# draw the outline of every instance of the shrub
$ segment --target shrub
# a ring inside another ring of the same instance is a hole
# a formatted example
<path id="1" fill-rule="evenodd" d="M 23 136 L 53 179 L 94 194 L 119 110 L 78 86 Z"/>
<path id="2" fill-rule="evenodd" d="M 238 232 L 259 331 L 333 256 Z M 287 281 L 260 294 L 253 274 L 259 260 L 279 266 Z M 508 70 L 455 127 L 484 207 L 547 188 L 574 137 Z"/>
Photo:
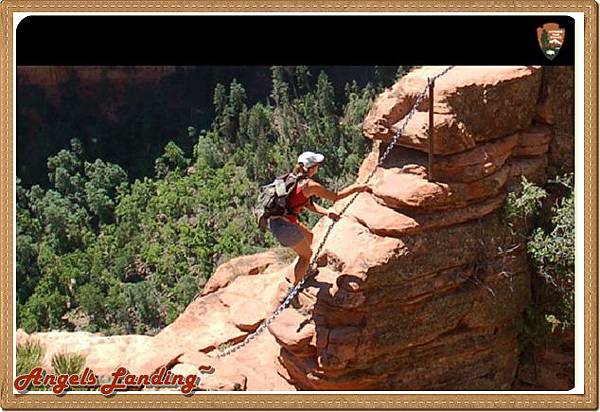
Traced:
<path id="1" fill-rule="evenodd" d="M 512 229 L 517 225 L 526 225 L 528 219 L 534 216 L 541 207 L 543 199 L 547 196 L 547 192 L 542 188 L 527 180 L 523 175 L 521 178 L 521 186 L 520 190 L 514 192 L 510 192 L 507 198 L 504 209 L 504 213 L 509 225 Z"/>
<path id="2" fill-rule="evenodd" d="M 573 173 L 550 181 L 548 187 L 553 196 L 546 201 L 556 197 L 555 205 L 550 209 L 550 216 L 537 216 L 543 200 L 547 195 L 547 191 L 523 179 L 520 190 L 509 194 L 504 210 L 505 217 L 513 232 L 517 232 L 526 239 L 529 260 L 537 275 L 543 279 L 541 283 L 535 279 L 533 283 L 533 300 L 526 309 L 521 327 L 521 343 L 537 345 L 552 339 L 554 332 L 566 330 L 574 325 L 574 278 L 575 222 L 573 179 Z M 557 190 L 556 183 L 565 190 Z M 535 223 L 533 229 L 529 230 L 531 223 Z"/>
<path id="3" fill-rule="evenodd" d="M 73 353 L 55 353 L 53 356 L 51 361 L 53 372 L 56 375 L 64 374 L 69 375 L 73 374 L 76 375 L 80 373 L 83 369 L 85 364 L 85 357 L 79 354 Z"/>
<path id="4" fill-rule="evenodd" d="M 560 199 L 552 209 L 551 223 L 550 228 L 546 229 L 539 227 L 535 228 L 532 238 L 528 243 L 528 252 L 538 272 L 553 289 L 556 294 L 556 302 L 548 309 L 552 312 L 546 314 L 546 318 L 554 330 L 558 324 L 563 331 L 574 324 L 574 299 L 575 251 L 575 217 L 573 179 L 573 174 L 560 177 L 557 181 L 569 189 L 569 193 Z"/>
<path id="5" fill-rule="evenodd" d="M 44 348 L 39 341 L 29 341 L 23 344 L 17 345 L 16 350 L 16 371 L 17 375 L 22 375 L 29 374 L 33 369 L 42 367 L 41 362 L 44 352 Z M 26 390 L 29 391 L 34 390 L 41 391 L 49 389 L 43 386 L 34 386 L 30 384 Z"/>
<path id="6" fill-rule="evenodd" d="M 16 369 L 17 375 L 27 374 L 33 369 L 41 366 L 41 361 L 44 349 L 39 341 L 30 341 L 20 345 L 17 345 L 16 352 Z"/>

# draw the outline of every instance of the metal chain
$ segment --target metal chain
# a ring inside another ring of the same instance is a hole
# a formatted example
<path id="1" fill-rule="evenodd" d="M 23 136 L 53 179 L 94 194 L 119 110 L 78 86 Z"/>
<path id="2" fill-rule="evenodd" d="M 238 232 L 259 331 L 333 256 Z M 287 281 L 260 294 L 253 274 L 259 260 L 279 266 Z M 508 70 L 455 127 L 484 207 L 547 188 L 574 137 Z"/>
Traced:
<path id="1" fill-rule="evenodd" d="M 237 345 L 228 348 L 216 355 L 216 358 L 223 358 L 247 345 L 251 341 L 265 330 L 290 303 L 292 299 L 296 296 L 302 287 L 306 279 L 306 272 L 302 279 L 293 287 L 284 301 L 269 318 L 265 319 L 259 327 L 254 332 L 250 334 L 241 342 Z M 368 183 L 376 171 L 377 167 L 381 166 L 404 131 L 408 123 L 413 116 L 428 90 L 430 84 L 440 77 L 444 75 L 455 66 L 449 66 L 437 75 L 428 79 L 427 85 L 418 96 L 410 111 L 404 118 L 403 123 L 384 152 L 377 165 L 369 174 L 364 184 Z M 334 221 L 329 226 L 321 242 L 313 256 L 309 265 L 310 269 L 316 262 L 328 237 L 336 222 Z M 359 194 L 355 193 L 349 202 L 344 206 L 339 215 L 343 215 Z"/>

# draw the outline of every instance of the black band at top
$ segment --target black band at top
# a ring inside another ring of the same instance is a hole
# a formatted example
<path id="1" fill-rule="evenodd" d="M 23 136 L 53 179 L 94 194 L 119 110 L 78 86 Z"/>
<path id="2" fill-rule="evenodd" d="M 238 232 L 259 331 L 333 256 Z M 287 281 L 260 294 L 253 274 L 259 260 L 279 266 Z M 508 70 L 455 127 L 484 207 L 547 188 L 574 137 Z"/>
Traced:
<path id="1" fill-rule="evenodd" d="M 278 15 L 128 16 L 32 16 L 21 21 L 17 29 L 17 65 L 299 65 L 570 65 L 574 64 L 574 20 L 567 16 L 520 15 L 516 16 L 455 16 L 311 15 L 300 16 Z M 557 23 L 566 30 L 563 45 L 553 61 L 546 58 L 539 48 L 536 29 L 546 23 Z"/>

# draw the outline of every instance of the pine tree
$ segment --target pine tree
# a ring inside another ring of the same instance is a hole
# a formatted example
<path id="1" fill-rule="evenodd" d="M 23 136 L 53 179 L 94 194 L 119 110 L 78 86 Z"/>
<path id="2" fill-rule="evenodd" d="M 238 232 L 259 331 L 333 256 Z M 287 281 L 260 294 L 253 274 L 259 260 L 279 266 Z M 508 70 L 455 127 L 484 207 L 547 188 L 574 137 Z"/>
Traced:
<path id="1" fill-rule="evenodd" d="M 285 72 L 282 66 L 271 66 L 272 76 L 272 89 L 270 97 L 274 102 L 276 106 L 286 106 L 289 102 L 289 86 L 285 79 Z"/>
<path id="2" fill-rule="evenodd" d="M 310 84 L 309 82 L 311 75 L 308 66 L 297 66 L 295 73 L 295 80 L 299 91 L 303 93 L 307 92 L 310 88 Z"/>

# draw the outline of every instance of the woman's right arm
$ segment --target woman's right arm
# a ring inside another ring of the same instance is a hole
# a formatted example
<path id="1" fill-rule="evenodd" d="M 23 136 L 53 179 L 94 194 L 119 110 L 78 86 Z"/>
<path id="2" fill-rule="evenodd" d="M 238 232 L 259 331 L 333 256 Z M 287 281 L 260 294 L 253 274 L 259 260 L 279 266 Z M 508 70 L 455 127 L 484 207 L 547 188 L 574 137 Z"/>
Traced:
<path id="1" fill-rule="evenodd" d="M 359 192 L 367 192 L 371 193 L 372 189 L 368 185 L 360 184 L 354 184 L 344 188 L 336 193 L 330 191 L 317 182 L 311 180 L 304 191 L 306 196 L 310 196 L 315 195 L 319 197 L 327 199 L 335 202 L 336 201 L 351 195 L 351 194 Z"/>

